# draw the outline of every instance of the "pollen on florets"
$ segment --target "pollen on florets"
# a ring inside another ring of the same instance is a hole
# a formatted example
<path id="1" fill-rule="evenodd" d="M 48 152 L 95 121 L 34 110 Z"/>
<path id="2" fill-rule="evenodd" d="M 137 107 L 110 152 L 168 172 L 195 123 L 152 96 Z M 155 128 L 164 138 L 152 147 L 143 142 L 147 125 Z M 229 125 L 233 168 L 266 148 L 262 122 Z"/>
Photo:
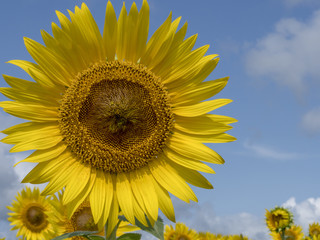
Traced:
<path id="1" fill-rule="evenodd" d="M 161 152 L 169 136 L 173 126 L 173 117 L 166 90 L 158 77 L 141 65 L 124 62 L 115 61 L 98 63 L 83 72 L 74 79 L 71 86 L 66 91 L 63 97 L 59 113 L 60 118 L 59 125 L 65 142 L 80 161 L 107 172 L 116 173 L 125 172 L 140 168 L 144 166 Z"/>

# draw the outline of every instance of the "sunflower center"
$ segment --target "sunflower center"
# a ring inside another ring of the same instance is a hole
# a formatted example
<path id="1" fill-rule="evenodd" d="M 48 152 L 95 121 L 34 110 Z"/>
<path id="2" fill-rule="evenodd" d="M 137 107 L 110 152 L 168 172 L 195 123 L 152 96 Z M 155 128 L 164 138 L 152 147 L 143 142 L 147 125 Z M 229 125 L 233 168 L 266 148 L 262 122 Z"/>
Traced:
<path id="1" fill-rule="evenodd" d="M 316 235 L 316 236 L 320 235 L 320 229 L 313 229 L 311 232 L 310 230 L 311 234 L 310 233 L 311 236 Z"/>
<path id="2" fill-rule="evenodd" d="M 32 206 L 27 207 L 25 213 L 23 213 L 24 217 L 23 216 L 23 221 L 25 225 L 30 231 L 35 232 L 39 232 L 46 228 L 48 224 L 47 217 L 47 216 L 42 208 L 38 206 L 30 205 Z"/>
<path id="3" fill-rule="evenodd" d="M 98 229 L 98 227 L 94 222 L 93 216 L 91 212 L 91 208 L 90 207 L 86 207 L 76 214 L 74 220 L 75 226 L 74 226 L 76 231 L 97 231 Z"/>
<path id="4" fill-rule="evenodd" d="M 64 94 L 60 107 L 59 114 L 60 118 L 59 123 L 64 140 L 79 161 L 110 173 L 118 173 L 131 171 L 143 167 L 150 161 L 154 160 L 162 150 L 171 132 L 173 124 L 173 116 L 168 99 L 167 91 L 161 83 L 159 78 L 143 66 L 131 63 L 114 61 L 98 63 L 78 75 Z"/>

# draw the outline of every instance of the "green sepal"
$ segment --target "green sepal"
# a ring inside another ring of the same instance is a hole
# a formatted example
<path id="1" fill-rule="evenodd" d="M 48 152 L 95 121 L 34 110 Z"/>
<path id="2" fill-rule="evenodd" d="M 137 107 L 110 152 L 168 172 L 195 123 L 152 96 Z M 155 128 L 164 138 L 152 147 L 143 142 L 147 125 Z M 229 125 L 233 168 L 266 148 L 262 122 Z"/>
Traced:
<path id="1" fill-rule="evenodd" d="M 149 221 L 147 217 L 146 219 L 148 224 L 148 227 L 145 226 L 136 219 L 136 226 L 138 226 L 142 230 L 147 232 L 151 234 L 157 238 L 161 240 L 164 240 L 164 226 L 163 221 L 159 216 L 158 219 L 155 223 L 153 227 L 152 226 Z"/>
<path id="2" fill-rule="evenodd" d="M 127 233 L 122 235 L 118 238 L 116 239 L 118 240 L 140 240 L 141 238 L 141 234 L 135 233 Z"/>
<path id="3" fill-rule="evenodd" d="M 70 238 L 74 236 L 81 236 L 86 238 L 89 239 L 91 238 L 88 238 L 88 235 L 94 234 L 99 232 L 96 231 L 74 231 L 76 232 L 66 233 L 64 234 L 52 239 L 53 240 L 62 240 L 68 238 Z"/>

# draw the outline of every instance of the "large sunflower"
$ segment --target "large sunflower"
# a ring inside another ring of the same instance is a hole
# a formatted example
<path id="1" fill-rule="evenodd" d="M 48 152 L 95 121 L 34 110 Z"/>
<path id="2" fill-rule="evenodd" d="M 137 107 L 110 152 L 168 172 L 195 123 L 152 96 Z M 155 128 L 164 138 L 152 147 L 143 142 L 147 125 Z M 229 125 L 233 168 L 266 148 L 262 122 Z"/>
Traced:
<path id="1" fill-rule="evenodd" d="M 18 230 L 17 237 L 21 235 L 23 239 L 30 240 L 37 240 L 50 239 L 63 233 L 59 227 L 59 218 L 55 214 L 53 210 L 54 209 L 51 204 L 51 199 L 41 196 L 38 188 L 34 188 L 32 191 L 29 187 L 27 187 L 17 194 L 16 199 L 12 202 L 12 206 L 7 207 L 11 212 L 7 213 L 10 217 L 8 219 L 14 227 L 10 230 Z"/>
<path id="2" fill-rule="evenodd" d="M 146 215 L 152 224 L 157 218 L 159 207 L 170 220 L 175 221 L 173 206 L 169 194 L 170 193 L 187 202 L 198 200 L 187 183 L 200 187 L 209 189 L 213 186 L 198 172 L 215 173 L 212 169 L 202 162 L 221 164 L 225 161 L 218 154 L 202 143 L 216 143 L 234 141 L 234 137 L 224 133 L 232 127 L 227 124 L 237 121 L 233 118 L 207 113 L 231 102 L 228 98 L 203 101 L 218 93 L 227 83 L 228 78 L 204 81 L 217 65 L 219 59 L 216 54 L 204 56 L 209 46 L 204 46 L 193 50 L 197 35 L 185 39 L 187 23 L 178 30 L 180 19 L 172 20 L 171 14 L 148 41 L 149 11 L 148 3 L 144 0 L 140 12 L 133 2 L 129 14 L 123 5 L 118 21 L 111 3 L 107 4 L 105 23 L 102 36 L 87 6 L 76 7 L 74 13 L 69 11 L 71 20 L 61 13 L 57 12 L 61 27 L 53 23 L 52 27 L 53 37 L 42 30 L 43 45 L 28 38 L 24 38 L 26 47 L 35 62 L 17 60 L 9 61 L 27 72 L 35 81 L 29 81 L 9 76 L 3 77 L 11 87 L 1 89 L 2 93 L 13 100 L 0 103 L 6 112 L 29 121 L 12 127 L 2 132 L 8 135 L 2 142 L 15 145 L 10 152 L 37 150 L 23 161 L 39 163 L 25 178 L 22 182 L 39 183 L 49 182 L 42 194 L 51 194 L 65 187 L 63 202 L 70 205 L 69 218 L 85 199 L 89 198 L 95 223 L 102 225 L 108 221 L 109 232 L 116 225 L 120 208 L 127 219 L 132 223 L 137 219 L 147 226 Z"/>

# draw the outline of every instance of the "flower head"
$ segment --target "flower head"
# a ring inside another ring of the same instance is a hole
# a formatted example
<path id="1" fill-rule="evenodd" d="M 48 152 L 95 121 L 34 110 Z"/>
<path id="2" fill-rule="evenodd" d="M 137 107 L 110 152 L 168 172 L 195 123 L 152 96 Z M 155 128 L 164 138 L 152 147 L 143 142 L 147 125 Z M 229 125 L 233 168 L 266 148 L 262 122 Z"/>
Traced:
<path id="1" fill-rule="evenodd" d="M 82 203 L 73 214 L 70 219 L 67 216 L 67 212 L 71 210 L 68 205 L 63 205 L 62 200 L 63 195 L 64 191 L 60 191 L 62 192 L 58 192 L 58 197 L 54 197 L 52 204 L 56 213 L 59 218 L 59 222 L 60 232 L 67 233 L 78 231 L 96 231 L 96 235 L 105 236 L 104 228 L 99 228 L 97 224 L 94 223 L 94 221 L 89 201 L 87 200 Z M 121 221 L 121 222 L 117 229 L 116 236 L 119 237 L 125 233 L 140 230 L 138 227 L 131 225 L 126 221 Z M 77 240 L 83 240 L 87 238 L 79 236 L 75 236 L 70 239 Z"/>
<path id="2" fill-rule="evenodd" d="M 285 229 L 284 233 L 285 239 L 290 240 L 302 240 L 304 235 L 300 226 L 293 225 L 289 228 Z M 273 240 L 282 240 L 281 235 L 279 232 L 271 232 L 270 235 L 271 235 Z"/>
<path id="3" fill-rule="evenodd" d="M 197 240 L 222 240 L 222 235 L 220 234 L 217 235 L 209 232 L 203 233 L 205 232 L 199 232 Z"/>
<path id="4" fill-rule="evenodd" d="M 42 196 L 40 196 L 40 192 L 38 188 L 34 188 L 32 191 L 29 187 L 25 187 L 21 192 L 17 194 L 16 199 L 12 202 L 12 206 L 7 207 L 11 212 L 7 213 L 10 217 L 8 219 L 14 227 L 10 230 L 18 230 L 17 237 L 20 236 L 27 240 L 35 240 L 50 239 L 63 233 L 59 227 L 59 220 L 57 215 L 55 215 L 50 199 Z"/>
<path id="5" fill-rule="evenodd" d="M 284 229 L 290 227 L 293 222 L 293 218 L 291 212 L 285 208 L 281 207 L 276 207 L 269 212 L 267 209 L 266 212 L 266 224 L 270 231 L 275 232 L 279 232 L 279 231 Z"/>
<path id="6" fill-rule="evenodd" d="M 135 218 L 147 226 L 146 215 L 152 224 L 157 220 L 159 207 L 170 220 L 175 220 L 173 207 L 169 193 L 187 202 L 198 200 L 187 183 L 200 187 L 209 189 L 213 186 L 198 172 L 215 173 L 212 169 L 202 162 L 221 164 L 225 161 L 214 151 L 202 143 L 231 142 L 236 139 L 225 133 L 236 120 L 232 118 L 208 113 L 231 102 L 228 98 L 204 101 L 221 91 L 227 83 L 228 78 L 204 81 L 217 65 L 219 59 L 216 54 L 206 55 L 208 45 L 193 50 L 197 35 L 185 39 L 187 23 L 178 30 L 180 18 L 173 20 L 171 14 L 148 41 L 149 13 L 148 3 L 144 0 L 140 12 L 134 2 L 128 14 L 124 4 L 118 20 L 110 0 L 107 5 L 104 29 L 102 35 L 87 6 L 76 7 L 74 13 L 69 11 L 70 19 L 61 13 L 57 12 L 61 27 L 52 24 L 53 37 L 42 30 L 44 45 L 25 37 L 25 45 L 35 62 L 16 60 L 9 62 L 23 68 L 35 81 L 29 81 L 8 76 L 3 77 L 11 87 L 1 89 L 2 94 L 14 100 L 0 103 L 6 112 L 29 121 L 2 131 L 8 135 L 2 142 L 15 145 L 10 152 L 36 150 L 23 161 L 39 163 L 24 179 L 23 182 L 38 183 L 49 182 L 42 194 L 52 194 L 65 187 L 62 203 L 71 206 L 67 217 L 72 216 L 85 199 L 89 199 L 94 224 L 98 224 L 100 229 L 108 220 L 108 235 L 116 225 L 120 209 L 131 223 L 135 224 Z"/>
<path id="7" fill-rule="evenodd" d="M 170 228 L 168 225 L 165 227 L 164 239 L 167 240 L 193 240 L 198 239 L 198 235 L 196 231 L 192 229 L 189 229 L 185 224 L 181 223 L 177 223 L 175 226 L 175 230 L 170 224 Z"/>
<path id="8" fill-rule="evenodd" d="M 315 237 L 320 237 L 320 227 L 319 223 L 315 223 L 315 222 L 311 224 L 309 224 L 309 235 L 310 237 L 317 236 Z"/>

